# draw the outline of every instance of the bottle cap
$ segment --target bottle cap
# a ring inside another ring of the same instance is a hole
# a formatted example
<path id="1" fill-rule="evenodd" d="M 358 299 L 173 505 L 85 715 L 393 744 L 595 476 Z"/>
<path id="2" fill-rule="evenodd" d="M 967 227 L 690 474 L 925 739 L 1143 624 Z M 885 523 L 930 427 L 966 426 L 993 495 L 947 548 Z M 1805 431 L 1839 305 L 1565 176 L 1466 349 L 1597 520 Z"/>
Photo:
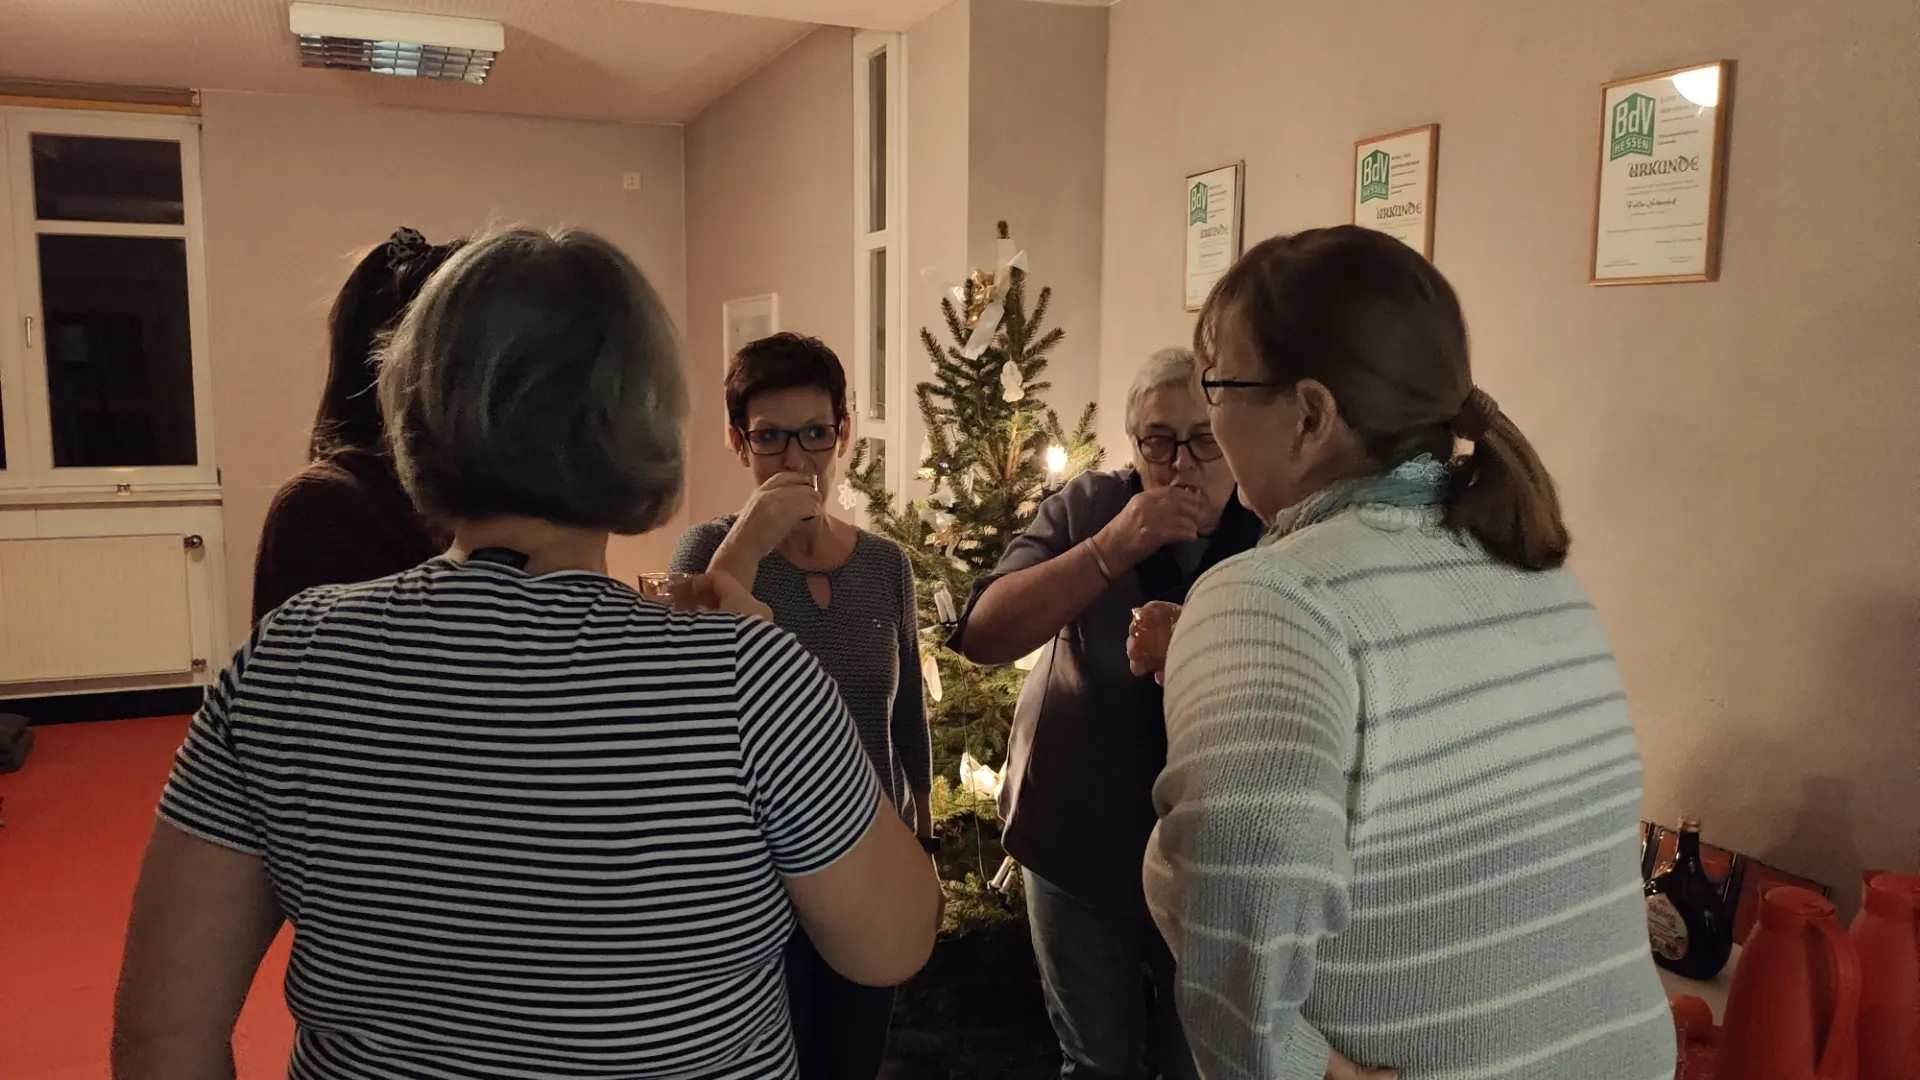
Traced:
<path id="1" fill-rule="evenodd" d="M 1679 822 L 1679 831 L 1698 833 L 1701 827 L 1700 820 L 1696 817 L 1689 815 L 1681 815 Z"/>

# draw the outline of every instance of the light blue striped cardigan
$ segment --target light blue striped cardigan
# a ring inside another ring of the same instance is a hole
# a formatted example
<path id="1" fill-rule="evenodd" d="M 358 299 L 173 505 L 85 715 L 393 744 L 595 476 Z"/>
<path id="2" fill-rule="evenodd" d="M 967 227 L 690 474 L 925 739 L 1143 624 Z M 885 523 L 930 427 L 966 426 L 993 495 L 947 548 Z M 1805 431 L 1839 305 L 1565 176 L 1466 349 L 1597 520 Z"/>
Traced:
<path id="1" fill-rule="evenodd" d="M 1361 1063 L 1401 1069 L 1404 1080 L 1539 1078 L 1558 1080 L 1654 1080 L 1674 1074 L 1673 1024 L 1649 954 L 1635 838 L 1642 774 L 1622 684 L 1596 614 L 1571 571 L 1516 571 L 1438 525 L 1444 468 L 1424 458 L 1381 478 L 1333 489 L 1284 515 L 1262 546 L 1218 567 L 1193 589 L 1171 650 L 1166 690 L 1169 761 L 1155 792 L 1161 818 L 1144 867 L 1148 902 L 1179 962 L 1179 1006 L 1203 1077 L 1321 1080 L 1330 1044 Z"/>

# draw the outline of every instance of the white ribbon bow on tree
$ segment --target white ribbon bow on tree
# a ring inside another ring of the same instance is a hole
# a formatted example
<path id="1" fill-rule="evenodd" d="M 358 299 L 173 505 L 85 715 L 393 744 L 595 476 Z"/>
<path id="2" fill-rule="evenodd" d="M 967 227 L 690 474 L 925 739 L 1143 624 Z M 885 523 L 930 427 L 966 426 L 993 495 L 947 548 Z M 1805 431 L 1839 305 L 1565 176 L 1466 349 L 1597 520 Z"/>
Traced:
<path id="1" fill-rule="evenodd" d="M 1009 237 L 995 240 L 997 272 L 986 281 L 987 297 L 985 306 L 978 317 L 961 352 L 967 360 L 978 359 L 990 346 L 1005 316 L 1005 294 L 1012 285 L 1012 270 L 1028 271 L 1028 254 Z M 965 314 L 968 308 L 964 285 L 954 284 L 948 289 L 957 309 Z M 986 275 L 976 275 L 976 281 Z"/>

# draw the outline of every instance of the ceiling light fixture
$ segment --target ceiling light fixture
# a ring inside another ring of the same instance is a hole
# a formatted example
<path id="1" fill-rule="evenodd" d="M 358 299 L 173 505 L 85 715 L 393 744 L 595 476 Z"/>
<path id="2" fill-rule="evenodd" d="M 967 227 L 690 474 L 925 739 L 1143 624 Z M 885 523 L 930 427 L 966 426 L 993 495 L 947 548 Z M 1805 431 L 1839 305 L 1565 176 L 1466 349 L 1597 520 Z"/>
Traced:
<path id="1" fill-rule="evenodd" d="M 289 10 L 290 29 L 298 38 L 303 67 L 367 72 L 377 74 L 483 84 L 496 56 L 505 47 L 503 25 L 489 20 L 436 16 L 294 1 Z"/>

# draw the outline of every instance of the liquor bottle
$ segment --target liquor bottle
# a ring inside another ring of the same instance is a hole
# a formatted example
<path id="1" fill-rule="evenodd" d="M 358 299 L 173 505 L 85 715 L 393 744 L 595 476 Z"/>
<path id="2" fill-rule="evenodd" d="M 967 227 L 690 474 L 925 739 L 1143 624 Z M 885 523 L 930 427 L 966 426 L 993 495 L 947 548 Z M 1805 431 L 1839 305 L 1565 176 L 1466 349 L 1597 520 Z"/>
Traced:
<path id="1" fill-rule="evenodd" d="M 1733 944 L 1732 919 L 1720 892 L 1703 867 L 1700 852 L 1700 821 L 1683 817 L 1679 826 L 1676 855 L 1673 863 L 1655 874 L 1645 885 L 1649 937 L 1656 964 L 1681 976 L 1698 980 L 1712 980 L 1727 963 Z"/>

